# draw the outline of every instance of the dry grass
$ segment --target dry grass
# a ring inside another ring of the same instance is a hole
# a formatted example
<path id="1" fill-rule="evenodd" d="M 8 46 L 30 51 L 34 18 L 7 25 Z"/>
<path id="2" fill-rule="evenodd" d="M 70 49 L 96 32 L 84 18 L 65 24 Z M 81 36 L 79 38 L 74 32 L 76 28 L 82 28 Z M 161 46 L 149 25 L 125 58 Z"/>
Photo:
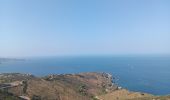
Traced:
<path id="1" fill-rule="evenodd" d="M 98 96 L 101 100 L 125 100 L 138 98 L 145 97 L 151 97 L 152 95 L 142 93 L 136 92 L 131 92 L 127 90 L 123 89 L 115 91 L 114 92 L 108 93 L 107 94 Z"/>

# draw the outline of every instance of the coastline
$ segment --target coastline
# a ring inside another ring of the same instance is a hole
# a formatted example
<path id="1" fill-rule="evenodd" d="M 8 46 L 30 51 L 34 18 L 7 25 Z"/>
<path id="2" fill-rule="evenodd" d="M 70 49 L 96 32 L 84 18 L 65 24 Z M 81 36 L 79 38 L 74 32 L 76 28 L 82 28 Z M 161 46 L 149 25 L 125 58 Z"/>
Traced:
<path id="1" fill-rule="evenodd" d="M 68 74 L 53 74 L 42 77 L 37 77 L 33 75 L 29 74 L 11 73 L 6 73 L 0 74 L 0 90 L 7 89 L 9 93 L 11 93 L 19 98 L 27 98 L 27 99 L 24 100 L 29 100 L 28 98 L 34 98 L 35 96 L 41 98 L 40 100 L 50 100 L 56 98 L 63 100 L 128 100 L 126 99 L 132 100 L 136 100 L 141 99 L 139 100 L 144 100 L 144 98 L 148 98 L 148 100 L 152 100 L 155 98 L 163 98 L 165 97 L 169 99 L 169 96 L 155 96 L 150 94 L 138 92 L 129 91 L 114 83 L 114 79 L 116 79 L 111 74 L 102 72 L 103 73 L 93 72 L 86 72 L 88 73 Z"/>

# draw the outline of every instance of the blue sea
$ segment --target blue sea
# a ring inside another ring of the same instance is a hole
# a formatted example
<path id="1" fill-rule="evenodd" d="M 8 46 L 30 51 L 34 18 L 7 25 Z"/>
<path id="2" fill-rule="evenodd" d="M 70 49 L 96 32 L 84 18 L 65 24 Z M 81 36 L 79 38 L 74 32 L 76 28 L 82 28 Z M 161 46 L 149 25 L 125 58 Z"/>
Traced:
<path id="1" fill-rule="evenodd" d="M 50 57 L 32 58 L 28 58 L 23 61 L 16 61 L 2 62 L 0 65 L 0 73 L 18 72 L 21 73 L 28 73 L 39 76 L 44 76 L 50 74 L 57 74 L 70 73 L 91 72 L 106 72 L 110 73 L 114 76 L 120 80 L 117 81 L 119 85 L 123 87 L 133 91 L 137 91 L 149 93 L 157 95 L 163 95 L 170 94 L 170 56 L 84 56 L 80 57 L 76 56 L 78 57 Z"/>

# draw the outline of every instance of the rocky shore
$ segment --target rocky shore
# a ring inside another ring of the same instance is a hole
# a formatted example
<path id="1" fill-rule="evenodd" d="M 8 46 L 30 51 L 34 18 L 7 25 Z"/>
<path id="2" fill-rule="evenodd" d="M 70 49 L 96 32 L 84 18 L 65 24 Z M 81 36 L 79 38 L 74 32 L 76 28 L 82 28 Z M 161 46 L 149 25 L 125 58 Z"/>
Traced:
<path id="1" fill-rule="evenodd" d="M 149 94 L 137 92 L 132 92 L 125 89 L 120 88 L 115 82 L 116 79 L 110 74 L 106 73 L 102 73 L 90 72 L 89 73 L 69 74 L 60 74 L 58 75 L 54 74 L 42 77 L 38 77 L 28 74 L 12 73 L 8 73 L 0 74 L 0 100 L 158 100 L 156 99 L 161 100 L 163 97 L 163 100 L 169 100 L 170 98 L 169 96 L 162 96 L 164 97 L 154 96 Z"/>

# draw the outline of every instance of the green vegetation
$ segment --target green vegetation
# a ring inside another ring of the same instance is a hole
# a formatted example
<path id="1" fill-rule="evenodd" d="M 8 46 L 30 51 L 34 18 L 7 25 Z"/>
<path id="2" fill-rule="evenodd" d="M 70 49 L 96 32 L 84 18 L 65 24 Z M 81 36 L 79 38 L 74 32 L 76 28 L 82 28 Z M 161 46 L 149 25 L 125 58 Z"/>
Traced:
<path id="1" fill-rule="evenodd" d="M 41 100 L 41 97 L 36 95 L 32 95 L 34 96 L 30 99 L 33 100 Z"/>
<path id="2" fill-rule="evenodd" d="M 0 100 L 22 100 L 22 99 L 18 97 L 13 95 L 13 94 L 3 90 L 0 90 Z"/>
<path id="3" fill-rule="evenodd" d="M 3 78 L 5 79 L 1 78 L 0 81 L 0 83 L 9 83 L 13 81 L 10 79 Z"/>
<path id="4" fill-rule="evenodd" d="M 93 97 L 92 95 L 91 100 L 100 100 L 94 96 Z"/>
<path id="5" fill-rule="evenodd" d="M 82 84 L 80 84 L 78 88 L 78 92 L 82 95 L 84 96 L 87 95 L 87 89 L 86 85 Z"/>
<path id="6" fill-rule="evenodd" d="M 102 88 L 102 94 L 107 94 L 107 92 L 105 88 Z"/>
<path id="7" fill-rule="evenodd" d="M 23 81 L 23 93 L 26 93 L 27 89 L 28 86 L 27 81 Z"/>

